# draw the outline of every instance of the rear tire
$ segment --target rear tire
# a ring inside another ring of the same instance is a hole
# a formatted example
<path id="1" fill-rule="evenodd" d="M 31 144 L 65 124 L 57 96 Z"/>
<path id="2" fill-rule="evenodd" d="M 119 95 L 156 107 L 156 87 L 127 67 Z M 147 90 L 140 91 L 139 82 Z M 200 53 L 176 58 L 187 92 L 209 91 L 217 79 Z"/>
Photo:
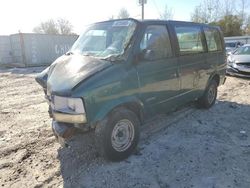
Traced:
<path id="1" fill-rule="evenodd" d="M 199 107 L 208 109 L 209 108 L 214 105 L 215 102 L 217 97 L 217 91 L 218 85 L 216 81 L 214 80 L 212 80 L 209 84 L 205 91 L 205 92 L 202 97 L 198 100 Z"/>
<path id="2" fill-rule="evenodd" d="M 135 149 L 138 143 L 139 139 L 139 128 L 140 124 L 138 118 L 135 113 L 126 109 L 120 108 L 117 109 L 107 117 L 107 119 L 98 125 L 95 130 L 95 137 L 96 145 L 98 149 L 100 154 L 105 158 L 112 161 L 119 161 L 127 158 Z"/>

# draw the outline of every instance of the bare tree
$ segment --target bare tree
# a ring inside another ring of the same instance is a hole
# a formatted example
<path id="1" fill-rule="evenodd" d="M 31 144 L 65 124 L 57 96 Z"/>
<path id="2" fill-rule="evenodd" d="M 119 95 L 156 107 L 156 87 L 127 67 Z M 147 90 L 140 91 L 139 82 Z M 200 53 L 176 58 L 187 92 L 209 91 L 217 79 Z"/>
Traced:
<path id="1" fill-rule="evenodd" d="M 239 9 L 238 13 L 242 19 L 243 20 L 247 19 L 245 18 L 246 16 L 246 12 L 245 12 L 247 7 L 249 6 L 248 2 L 245 0 L 240 0 L 239 5 L 238 3 Z"/>
<path id="2" fill-rule="evenodd" d="M 33 32 L 37 33 L 46 34 L 59 34 L 59 33 L 56 22 L 52 19 L 49 20 L 44 22 L 42 22 L 37 26 L 33 29 Z"/>
<path id="3" fill-rule="evenodd" d="M 245 35 L 250 35 L 250 14 L 246 19 L 245 23 L 245 27 L 244 27 L 243 31 Z"/>
<path id="4" fill-rule="evenodd" d="M 72 25 L 69 21 L 65 19 L 59 18 L 57 21 L 57 26 L 60 34 L 64 34 L 67 35 L 72 34 L 72 30 L 73 26 Z"/>
<path id="5" fill-rule="evenodd" d="M 202 3 L 195 7 L 194 11 L 191 15 L 191 20 L 195 22 L 204 23 L 209 23 L 213 22 L 218 21 L 221 16 L 219 10 L 221 5 L 219 0 L 203 0 Z"/>
<path id="6" fill-rule="evenodd" d="M 173 18 L 173 14 L 174 16 L 173 10 L 174 9 L 170 8 L 166 5 L 165 4 L 165 8 L 163 12 L 161 13 L 160 18 L 164 20 L 174 19 Z"/>
<path id="7" fill-rule="evenodd" d="M 202 23 L 206 23 L 207 21 L 207 19 L 204 15 L 204 13 L 201 8 L 203 7 L 200 5 L 199 5 L 195 7 L 194 11 L 191 15 L 191 19 L 193 22 Z"/>
<path id="8" fill-rule="evenodd" d="M 238 8 L 239 10 L 237 11 L 239 16 L 242 21 L 242 26 L 243 32 L 246 30 L 249 25 L 249 20 L 250 22 L 249 18 L 250 14 L 249 16 L 246 12 L 246 10 L 249 6 L 249 1 L 247 0 L 240 0 L 240 2 L 238 4 Z"/>
<path id="9" fill-rule="evenodd" d="M 119 12 L 118 17 L 120 19 L 129 18 L 130 16 L 128 11 L 126 10 L 128 9 L 122 8 L 121 8 Z"/>
<path id="10" fill-rule="evenodd" d="M 239 1 L 231 0 L 202 0 L 201 4 L 195 7 L 194 11 L 191 15 L 191 20 L 195 22 L 206 23 L 217 25 L 221 27 L 223 31 L 225 36 L 229 36 L 247 34 L 250 29 L 250 24 L 248 20 L 249 16 L 250 16 L 248 12 L 246 12 L 247 9 L 250 3 L 249 0 L 237 0 Z"/>
<path id="11" fill-rule="evenodd" d="M 48 34 L 65 34 L 67 35 L 72 34 L 72 29 L 73 27 L 71 23 L 67 20 L 60 18 L 56 21 L 52 19 L 48 20 L 49 21 L 42 22 L 37 26 L 33 29 L 34 34 L 35 33 Z"/>
<path id="12" fill-rule="evenodd" d="M 224 16 L 235 15 L 235 14 L 237 10 L 235 6 L 235 1 L 233 0 L 224 0 L 221 7 L 222 15 Z"/>

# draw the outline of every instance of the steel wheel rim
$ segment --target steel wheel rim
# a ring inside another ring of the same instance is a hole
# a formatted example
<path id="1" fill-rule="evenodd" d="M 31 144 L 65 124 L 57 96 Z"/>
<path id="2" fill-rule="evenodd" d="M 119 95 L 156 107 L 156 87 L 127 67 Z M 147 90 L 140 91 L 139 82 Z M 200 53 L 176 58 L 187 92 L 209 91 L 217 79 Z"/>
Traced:
<path id="1" fill-rule="evenodd" d="M 116 151 L 121 152 L 125 151 L 126 150 L 131 146 L 134 139 L 134 127 L 131 121 L 127 120 L 128 119 L 123 119 L 116 123 L 116 124 L 113 129 L 111 137 L 111 142 L 112 146 Z"/>
<path id="2" fill-rule="evenodd" d="M 216 87 L 213 85 L 209 88 L 208 93 L 208 103 L 211 104 L 212 104 L 213 100 L 214 101 L 216 94 Z"/>

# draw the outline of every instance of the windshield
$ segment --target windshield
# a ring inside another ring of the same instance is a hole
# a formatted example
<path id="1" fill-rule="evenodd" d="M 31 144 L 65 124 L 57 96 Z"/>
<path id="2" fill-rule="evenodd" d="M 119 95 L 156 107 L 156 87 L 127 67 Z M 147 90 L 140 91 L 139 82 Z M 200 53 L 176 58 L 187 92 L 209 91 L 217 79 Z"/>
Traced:
<path id="1" fill-rule="evenodd" d="M 250 46 L 244 46 L 239 48 L 233 53 L 236 55 L 250 55 Z"/>
<path id="2" fill-rule="evenodd" d="M 122 55 L 129 43 L 135 30 L 136 26 L 136 22 L 132 20 L 114 20 L 116 21 L 111 21 L 99 23 L 94 24 L 89 26 L 81 36 L 77 40 L 71 48 L 71 52 L 89 56 L 97 57 L 102 58 L 107 58 L 113 56 L 117 56 Z"/>

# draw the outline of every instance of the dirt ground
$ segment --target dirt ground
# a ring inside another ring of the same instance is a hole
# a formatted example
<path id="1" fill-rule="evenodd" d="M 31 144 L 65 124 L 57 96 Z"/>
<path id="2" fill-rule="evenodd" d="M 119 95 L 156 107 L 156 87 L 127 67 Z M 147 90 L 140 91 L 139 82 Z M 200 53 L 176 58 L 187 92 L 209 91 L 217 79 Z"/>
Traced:
<path id="1" fill-rule="evenodd" d="M 136 153 L 126 160 L 116 163 L 108 162 L 99 157 L 93 143 L 92 134 L 78 135 L 71 140 L 68 148 L 61 148 L 54 138 L 50 127 L 51 121 L 47 113 L 47 104 L 44 99 L 42 90 L 34 80 L 35 72 L 41 72 L 41 68 L 31 68 L 27 69 L 0 69 L 0 187 L 120 187 L 133 187 L 174 188 L 178 187 L 187 188 L 195 187 L 200 188 L 232 188 L 237 187 L 250 188 L 250 80 L 228 77 L 225 85 L 221 86 L 215 106 L 208 110 L 197 109 L 192 105 L 169 115 L 162 115 L 142 126 L 140 142 Z"/>

